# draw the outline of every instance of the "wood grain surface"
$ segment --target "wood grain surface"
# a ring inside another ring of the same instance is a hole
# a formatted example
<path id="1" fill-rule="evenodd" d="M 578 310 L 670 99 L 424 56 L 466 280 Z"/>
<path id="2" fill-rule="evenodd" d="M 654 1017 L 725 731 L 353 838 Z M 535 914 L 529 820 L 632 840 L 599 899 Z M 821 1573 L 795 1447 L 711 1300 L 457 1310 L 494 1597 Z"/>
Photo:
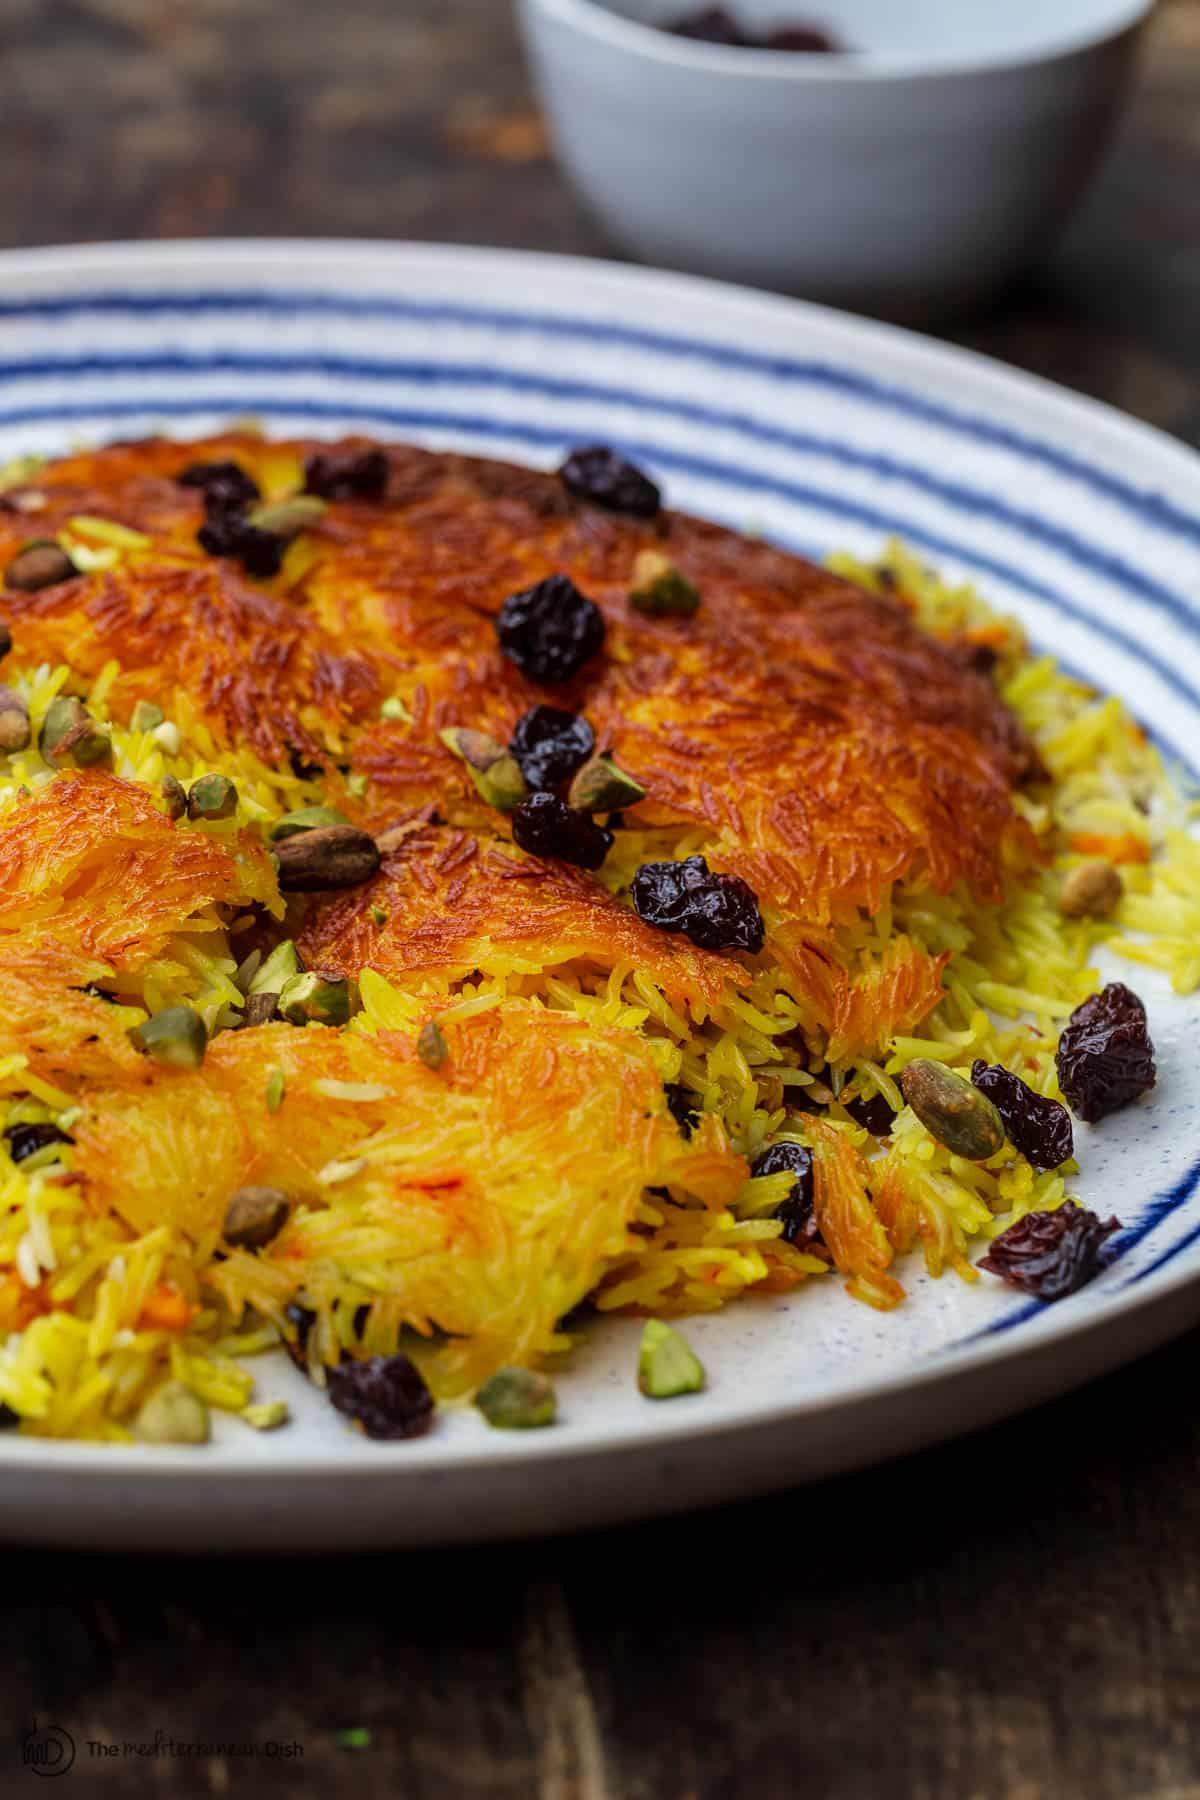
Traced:
<path id="1" fill-rule="evenodd" d="M 131 1796 L 255 1795 L 572 1800 L 1110 1800 L 1200 1800 L 1200 1411 L 1194 1399 L 1200 1333 L 1051 1408 L 901 1464 L 718 1512 L 569 1540 L 430 1554 L 226 1563 L 10 1552 L 0 1613 L 0 1794 L 39 1791 L 21 1748 L 33 1725 L 68 1731 L 77 1753 L 61 1792 Z M 0 10 L 0 242 L 248 233 L 405 236 L 611 254 L 554 169 L 531 99 L 505 0 L 4 0 Z M 989 311 L 954 325 L 953 338 L 1102 397 L 1200 444 L 1200 0 L 1175 0 L 1156 16 L 1134 105 L 1107 166 L 1054 259 Z"/>

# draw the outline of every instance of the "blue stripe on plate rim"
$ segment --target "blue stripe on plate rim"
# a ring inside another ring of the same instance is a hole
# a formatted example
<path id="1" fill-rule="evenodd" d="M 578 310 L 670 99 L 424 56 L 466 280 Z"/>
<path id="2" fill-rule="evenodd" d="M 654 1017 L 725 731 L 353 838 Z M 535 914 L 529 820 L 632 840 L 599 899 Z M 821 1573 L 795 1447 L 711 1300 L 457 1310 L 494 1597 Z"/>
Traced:
<path id="1" fill-rule="evenodd" d="M 960 513 L 985 517 L 1022 531 L 1194 631 L 1200 616 L 1188 602 L 1117 557 L 1109 556 L 1048 519 L 1011 508 L 991 494 L 940 478 L 917 465 L 681 399 L 479 365 L 315 356 L 244 356 L 218 351 L 207 356 L 171 354 L 21 359 L 0 362 L 0 384 L 76 375 L 310 375 L 475 386 L 614 405 L 737 432 L 749 439 L 907 483 Z M 0 319 L 56 317 L 89 313 L 230 313 L 248 310 L 405 318 L 426 323 L 453 322 L 618 343 L 836 389 L 1043 463 L 1079 481 L 1153 525 L 1200 543 L 1200 518 L 1050 444 L 829 362 L 772 357 L 708 341 L 591 320 L 463 305 L 272 290 L 225 291 L 219 294 L 88 294 L 0 302 Z M 979 553 L 910 520 L 823 489 L 642 441 L 623 440 L 621 449 L 658 466 L 752 492 L 767 493 L 903 538 L 992 575 L 1095 631 L 1147 666 L 1198 710 L 1200 695 L 1172 668 L 1123 631 L 999 559 Z M 448 411 L 301 401 L 241 393 L 147 403 L 115 400 L 0 409 L 0 426 L 87 419 L 263 412 L 284 417 L 376 421 L 407 429 L 445 430 L 556 447 L 581 434 Z M 1110 1270 L 1180 1207 L 1200 1184 L 1199 1160 L 1174 1185 L 1155 1196 L 1140 1221 L 1115 1240 Z M 1128 1287 L 1144 1279 L 1200 1238 L 1200 1224 L 1115 1286 Z M 1009 1329 L 1042 1312 L 1046 1303 L 1030 1299 L 962 1341 L 971 1342 Z"/>
<path id="2" fill-rule="evenodd" d="M 715 367 L 740 368 L 776 379 L 827 386 L 1031 459 L 1072 477 L 1151 523 L 1200 544 L 1200 519 L 1150 489 L 1140 488 L 1059 447 L 976 414 L 959 410 L 829 361 L 770 356 L 715 341 L 560 314 L 474 306 L 458 302 L 339 295 L 311 290 L 249 289 L 208 292 L 100 292 L 0 301 L 0 319 L 66 317 L 88 312 L 139 315 L 171 314 L 226 314 L 250 310 L 290 314 L 315 313 L 402 319 L 429 324 L 460 323 L 502 331 L 529 331 L 638 348 L 669 356 L 702 360 Z"/>

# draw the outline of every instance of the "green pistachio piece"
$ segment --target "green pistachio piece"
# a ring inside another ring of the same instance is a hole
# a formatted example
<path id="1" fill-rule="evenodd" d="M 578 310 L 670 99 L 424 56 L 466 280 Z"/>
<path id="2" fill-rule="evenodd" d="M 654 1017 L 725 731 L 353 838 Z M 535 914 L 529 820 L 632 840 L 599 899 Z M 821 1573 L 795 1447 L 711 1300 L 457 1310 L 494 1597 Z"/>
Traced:
<path id="1" fill-rule="evenodd" d="M 258 529 L 289 540 L 318 523 L 328 510 L 326 502 L 315 496 L 298 494 L 277 501 L 261 503 L 246 514 L 249 525 Z"/>
<path id="2" fill-rule="evenodd" d="M 270 828 L 269 836 L 271 841 L 277 842 L 306 831 L 334 825 L 346 825 L 350 823 L 343 814 L 333 808 L 322 805 L 311 805 L 287 813 Z"/>
<path id="3" fill-rule="evenodd" d="M 129 1035 L 135 1047 L 155 1060 L 172 1067 L 197 1069 L 203 1062 L 208 1040 L 203 1021 L 192 1007 L 185 1005 L 175 1005 L 155 1013 L 141 1025 L 133 1028 Z"/>
<path id="4" fill-rule="evenodd" d="M 697 611 L 701 603 L 701 594 L 661 552 L 647 549 L 640 552 L 635 560 L 629 598 L 631 606 L 637 611 L 650 616 L 690 616 Z"/>
<path id="5" fill-rule="evenodd" d="M 253 1403 L 242 1408 L 239 1417 L 257 1431 L 267 1431 L 279 1428 L 289 1423 L 291 1416 L 287 1403 L 281 1400 Z"/>
<path id="6" fill-rule="evenodd" d="M 187 793 L 182 783 L 173 775 L 165 774 L 160 783 L 160 792 L 168 817 L 175 821 L 182 818 L 188 810 L 188 800 Z"/>
<path id="7" fill-rule="evenodd" d="M 286 1087 L 286 1080 L 283 1070 L 276 1068 L 271 1072 L 266 1085 L 265 1096 L 268 1113 L 273 1114 L 278 1111 L 285 1095 Z"/>
<path id="8" fill-rule="evenodd" d="M 435 1022 L 429 1021 L 422 1027 L 417 1039 L 417 1052 L 420 1060 L 432 1069 L 438 1069 L 445 1061 L 449 1054 L 449 1047 L 443 1034 Z"/>
<path id="9" fill-rule="evenodd" d="M 651 1319 L 646 1321 L 641 1340 L 638 1365 L 638 1385 L 642 1393 L 650 1398 L 659 1399 L 700 1391 L 705 1387 L 705 1370 L 681 1333 L 659 1320 Z"/>
<path id="10" fill-rule="evenodd" d="M 916 1059 L 903 1070 L 899 1081 L 906 1102 L 931 1135 L 953 1154 L 972 1161 L 983 1161 L 997 1153 L 1005 1143 L 1005 1130 L 999 1114 L 992 1101 L 968 1080 L 934 1059 Z"/>
<path id="11" fill-rule="evenodd" d="M 279 1010 L 281 1017 L 293 1024 L 302 1025 L 313 1022 L 336 1027 L 344 1026 L 358 1009 L 357 996 L 347 978 L 310 972 L 296 975 L 284 984 L 279 996 Z"/>
<path id="12" fill-rule="evenodd" d="M 211 773 L 200 777 L 190 785 L 187 796 L 187 812 L 189 819 L 210 821 L 228 819 L 235 813 L 238 799 L 236 786 L 229 778 L 221 774 Z"/>
<path id="13" fill-rule="evenodd" d="M 79 571 L 69 555 L 55 542 L 48 540 L 34 540 L 23 547 L 5 571 L 4 580 L 8 587 L 28 592 L 37 591 L 73 578 Z"/>
<path id="14" fill-rule="evenodd" d="M 296 946 L 292 940 L 282 940 L 251 975 L 246 991 L 248 995 L 269 994 L 278 995 L 289 980 L 303 972 L 303 965 Z"/>
<path id="15" fill-rule="evenodd" d="M 130 720 L 130 729 L 141 732 L 151 732 L 165 720 L 164 710 L 152 702 L 140 700 L 135 705 Z"/>
<path id="16" fill-rule="evenodd" d="M 111 738 L 107 730 L 96 722 L 78 698 L 59 696 L 52 701 L 46 711 L 39 736 L 39 750 L 44 760 L 56 769 L 70 763 L 80 767 L 94 766 L 110 760 L 112 753 Z"/>
<path id="17" fill-rule="evenodd" d="M 518 1367 L 506 1367 L 497 1371 L 482 1384 L 475 1397 L 475 1405 L 493 1428 L 519 1430 L 545 1427 L 554 1423 L 557 1410 L 556 1391 L 548 1379 L 538 1372 Z"/>
<path id="18" fill-rule="evenodd" d="M 206 1403 L 182 1382 L 169 1379 L 143 1404 L 134 1421 L 135 1434 L 145 1442 L 163 1444 L 205 1444 L 210 1439 L 210 1415 Z"/>
<path id="19" fill-rule="evenodd" d="M 645 797 L 646 791 L 634 778 L 618 767 L 610 755 L 597 755 L 585 762 L 572 780 L 568 794 L 568 805 L 588 813 L 607 813 L 633 806 Z"/>
<path id="20" fill-rule="evenodd" d="M 394 721 L 411 722 L 412 716 L 407 706 L 398 696 L 390 696 L 382 702 L 380 709 L 380 719 Z"/>
<path id="21" fill-rule="evenodd" d="M 14 689 L 0 685 L 0 754 L 11 754 L 27 748 L 31 740 L 31 728 L 28 707 L 23 698 Z"/>
<path id="22" fill-rule="evenodd" d="M 389 913 L 383 907 L 373 904 L 369 909 L 370 916 L 374 924 L 381 929 L 388 923 Z"/>
<path id="23" fill-rule="evenodd" d="M 506 748 L 487 734 L 468 728 L 447 728 L 440 733 L 442 741 L 450 751 L 464 762 L 475 786 L 485 803 L 502 812 L 510 812 L 527 797 L 528 789 L 519 764 Z"/>

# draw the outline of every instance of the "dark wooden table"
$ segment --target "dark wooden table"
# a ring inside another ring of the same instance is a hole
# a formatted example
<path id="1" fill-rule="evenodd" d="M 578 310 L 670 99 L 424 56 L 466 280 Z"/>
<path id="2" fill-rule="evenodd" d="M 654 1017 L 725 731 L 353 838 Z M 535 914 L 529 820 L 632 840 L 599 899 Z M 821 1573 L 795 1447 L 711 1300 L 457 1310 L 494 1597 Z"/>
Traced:
<path id="1" fill-rule="evenodd" d="M 983 1435 L 877 1471 L 709 1514 L 568 1540 L 443 1553 L 279 1562 L 9 1554 L 2 1618 L 0 1793 L 31 1788 L 20 1745 L 33 1720 L 68 1730 L 78 1747 L 67 1790 L 144 1795 L 538 1796 L 538 1800 L 791 1800 L 1200 1800 L 1200 1414 L 1193 1393 L 1200 1333 L 1063 1402 Z M 8 243 L 219 233 L 406 235 L 586 252 L 609 250 L 549 162 L 504 0 L 4 0 L 0 21 L 5 77 L 0 119 L 0 237 Z M 1176 0 L 1157 17 L 1135 106 L 1105 172 L 1054 260 L 988 313 L 955 325 L 954 338 L 1112 401 L 1200 445 L 1200 0 Z M 216 1740 L 301 1746 L 287 1759 L 205 1753 Z"/>

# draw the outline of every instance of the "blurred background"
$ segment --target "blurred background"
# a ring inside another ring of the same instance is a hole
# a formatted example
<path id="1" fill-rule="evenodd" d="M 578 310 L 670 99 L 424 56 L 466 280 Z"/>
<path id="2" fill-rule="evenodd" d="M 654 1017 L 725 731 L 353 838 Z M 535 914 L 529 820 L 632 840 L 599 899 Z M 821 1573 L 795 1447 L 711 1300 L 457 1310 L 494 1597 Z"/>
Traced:
<path id="1" fill-rule="evenodd" d="M 620 254 L 577 200 L 553 160 L 525 65 L 509 0 L 107 0 L 3 0 L 0 29 L 7 80 L 0 116 L 0 241 L 13 246 L 117 238 L 259 234 L 438 239 L 601 255 Z M 1013 290 L 941 328 L 941 334 L 1097 395 L 1200 445 L 1200 0 L 1162 0 L 1147 31 L 1134 98 L 1094 185 L 1057 248 Z"/>

